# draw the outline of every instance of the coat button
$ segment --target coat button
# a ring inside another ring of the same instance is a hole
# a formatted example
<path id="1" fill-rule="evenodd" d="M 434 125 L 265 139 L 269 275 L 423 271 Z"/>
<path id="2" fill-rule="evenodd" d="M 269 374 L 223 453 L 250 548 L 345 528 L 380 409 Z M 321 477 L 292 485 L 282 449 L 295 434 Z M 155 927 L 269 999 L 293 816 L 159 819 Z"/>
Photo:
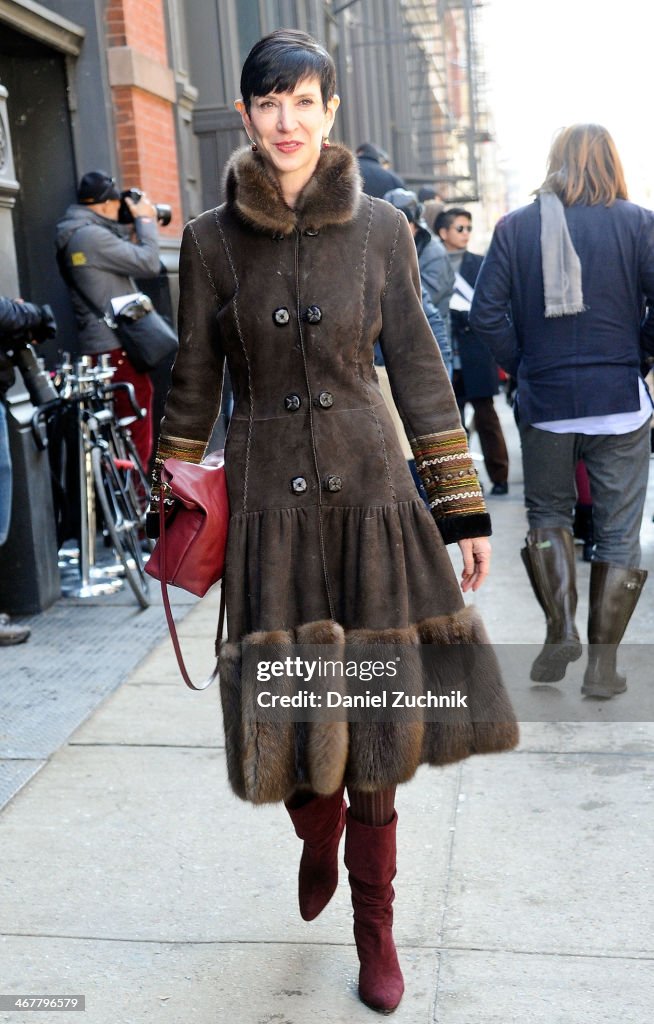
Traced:
<path id="1" fill-rule="evenodd" d="M 306 320 L 311 324 L 315 324 L 319 323 L 322 319 L 322 312 L 320 308 L 316 305 L 311 305 L 306 309 L 305 314 Z"/>
<path id="2" fill-rule="evenodd" d="M 304 233 L 305 235 L 310 237 L 314 237 L 319 235 L 319 231 L 318 229 L 309 227 L 305 229 Z"/>
<path id="3" fill-rule="evenodd" d="M 342 478 L 337 475 L 329 475 L 324 482 L 324 486 L 327 491 L 332 492 L 339 492 L 342 488 Z"/>
<path id="4" fill-rule="evenodd" d="M 296 394 L 290 394 L 284 397 L 284 406 L 287 411 L 296 411 L 300 408 L 301 404 L 301 397 Z"/>
<path id="5" fill-rule="evenodd" d="M 323 391 L 318 395 L 317 404 L 321 407 L 325 409 L 332 408 L 334 401 L 333 395 L 327 391 Z"/>
<path id="6" fill-rule="evenodd" d="M 297 476 L 291 480 L 291 491 L 295 494 L 302 494 L 306 492 L 307 488 L 307 482 L 305 478 L 301 476 Z"/>
<path id="7" fill-rule="evenodd" d="M 289 310 L 285 307 L 280 307 L 273 312 L 273 319 L 276 324 L 282 326 L 288 324 L 290 319 L 290 315 Z"/>

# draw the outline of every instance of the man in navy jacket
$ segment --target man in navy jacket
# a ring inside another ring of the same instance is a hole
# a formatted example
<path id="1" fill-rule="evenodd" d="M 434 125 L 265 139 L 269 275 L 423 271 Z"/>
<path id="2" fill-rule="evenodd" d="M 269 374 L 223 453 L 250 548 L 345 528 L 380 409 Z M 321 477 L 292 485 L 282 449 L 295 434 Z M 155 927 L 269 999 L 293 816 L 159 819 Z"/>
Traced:
<path id="1" fill-rule="evenodd" d="M 535 593 L 547 616 L 546 644 L 532 666 L 532 680 L 551 683 L 563 678 L 568 663 L 582 654 L 574 619 L 577 601 L 572 525 L 576 497 L 574 473 L 577 460 L 584 459 L 591 485 L 595 542 L 591 567 L 588 637 L 591 646 L 582 691 L 588 697 L 609 698 L 627 689 L 625 678 L 616 671 L 616 651 L 648 576 L 640 567 L 639 537 L 649 469 L 652 404 L 640 373 L 642 351 L 654 353 L 654 213 L 628 202 L 623 170 L 613 141 L 602 125 L 580 124 L 563 129 L 555 139 L 549 157 L 548 173 L 535 202 L 500 219 L 478 279 L 470 316 L 471 325 L 505 370 L 517 377 L 517 397 L 529 531 L 522 555 Z"/>

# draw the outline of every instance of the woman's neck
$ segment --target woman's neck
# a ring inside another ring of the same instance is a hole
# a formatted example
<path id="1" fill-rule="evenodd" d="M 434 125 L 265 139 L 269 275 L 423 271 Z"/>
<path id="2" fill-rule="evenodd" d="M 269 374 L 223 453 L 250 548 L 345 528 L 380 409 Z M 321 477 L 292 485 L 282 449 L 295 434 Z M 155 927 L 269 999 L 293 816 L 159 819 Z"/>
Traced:
<path id="1" fill-rule="evenodd" d="M 290 172 L 286 174 L 275 173 L 281 190 L 284 201 L 289 208 L 294 209 L 300 195 L 313 175 L 317 166 L 319 156 L 314 165 L 309 171 L 305 168 L 298 172 Z"/>

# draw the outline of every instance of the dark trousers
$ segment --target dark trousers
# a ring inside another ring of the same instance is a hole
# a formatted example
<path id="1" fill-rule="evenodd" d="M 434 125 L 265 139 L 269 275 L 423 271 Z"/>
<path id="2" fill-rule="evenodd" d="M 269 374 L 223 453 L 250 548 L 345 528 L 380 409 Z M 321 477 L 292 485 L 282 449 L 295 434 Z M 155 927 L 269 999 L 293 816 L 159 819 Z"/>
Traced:
<path id="1" fill-rule="evenodd" d="M 638 567 L 640 563 L 640 549 L 639 536 L 647 487 L 650 453 L 650 420 L 637 430 L 620 435 L 557 434 L 530 426 L 520 427 L 524 476 L 525 501 L 530 528 L 561 527 L 572 530 L 576 499 L 575 470 L 578 460 L 583 458 L 588 474 L 593 503 L 593 521 L 595 545 L 593 560 L 629 567 Z"/>
<path id="2" fill-rule="evenodd" d="M 478 434 L 486 471 L 492 483 L 505 484 L 508 479 L 509 461 L 507 448 L 500 422 L 495 409 L 492 396 L 481 398 L 467 398 L 463 393 L 463 380 L 460 371 L 454 371 L 453 386 L 463 424 L 465 428 L 465 404 L 471 404 L 474 411 L 474 425 Z"/>

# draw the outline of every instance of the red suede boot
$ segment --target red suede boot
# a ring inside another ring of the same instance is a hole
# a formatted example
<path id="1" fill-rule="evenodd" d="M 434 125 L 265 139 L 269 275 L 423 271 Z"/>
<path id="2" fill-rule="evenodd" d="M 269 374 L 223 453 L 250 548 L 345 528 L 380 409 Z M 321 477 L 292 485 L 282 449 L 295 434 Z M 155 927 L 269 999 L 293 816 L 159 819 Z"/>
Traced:
<path id="1" fill-rule="evenodd" d="M 342 787 L 329 797 L 315 797 L 297 809 L 285 804 L 298 837 L 305 840 L 299 868 L 298 887 L 299 905 L 302 918 L 307 921 L 315 919 L 332 898 L 338 883 L 338 847 L 345 824 L 346 803 L 343 798 L 344 789 Z"/>
<path id="2" fill-rule="evenodd" d="M 354 935 L 360 963 L 359 984 L 359 996 L 366 1005 L 382 1014 L 390 1014 L 398 1007 L 404 991 L 404 983 L 392 934 L 394 889 L 391 884 L 396 872 L 396 837 L 397 813 L 386 826 L 368 826 L 354 819 L 348 810 L 346 823 L 345 864 L 348 869 L 354 915 Z"/>

